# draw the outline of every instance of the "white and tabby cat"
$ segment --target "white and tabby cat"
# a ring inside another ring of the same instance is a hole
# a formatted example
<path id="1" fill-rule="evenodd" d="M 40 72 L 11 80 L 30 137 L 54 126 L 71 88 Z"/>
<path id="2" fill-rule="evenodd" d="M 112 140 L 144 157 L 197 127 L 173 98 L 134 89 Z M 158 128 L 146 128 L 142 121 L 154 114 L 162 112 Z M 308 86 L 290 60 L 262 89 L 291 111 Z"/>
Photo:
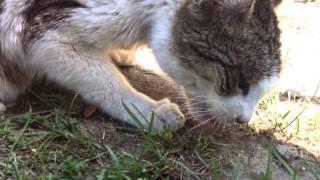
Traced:
<path id="1" fill-rule="evenodd" d="M 278 76 L 280 70 L 279 33 L 276 17 L 274 13 L 274 4 L 272 0 L 0 0 L 0 103 L 4 111 L 4 105 L 12 103 L 18 95 L 23 92 L 30 83 L 34 73 L 45 75 L 48 79 L 56 82 L 80 94 L 85 100 L 96 105 L 104 111 L 116 118 L 135 126 L 138 126 L 125 111 L 122 105 L 122 101 L 128 104 L 132 103 L 148 117 L 153 111 L 156 116 L 154 127 L 157 131 L 162 131 L 166 127 L 175 130 L 183 126 L 185 122 L 185 118 L 176 105 L 166 99 L 157 102 L 143 94 L 136 91 L 119 71 L 117 65 L 134 65 L 136 60 L 129 55 L 139 46 L 147 44 L 152 50 L 162 70 L 185 88 L 188 93 L 199 98 L 217 120 L 247 122 L 250 118 L 259 99 L 263 93 Z"/>

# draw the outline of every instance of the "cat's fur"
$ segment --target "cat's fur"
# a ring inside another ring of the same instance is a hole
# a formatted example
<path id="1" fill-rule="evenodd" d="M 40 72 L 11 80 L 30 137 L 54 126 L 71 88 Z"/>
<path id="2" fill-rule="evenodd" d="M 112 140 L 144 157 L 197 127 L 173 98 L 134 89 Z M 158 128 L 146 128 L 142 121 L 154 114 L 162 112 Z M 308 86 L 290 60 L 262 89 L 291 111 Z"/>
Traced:
<path id="1" fill-rule="evenodd" d="M 246 123 L 250 118 L 255 106 L 262 94 L 277 76 L 280 70 L 279 33 L 277 26 L 277 20 L 273 10 L 273 2 L 269 0 L 0 0 L 0 104 L 10 104 L 31 82 L 32 77 L 35 73 L 44 75 L 50 80 L 54 81 L 80 94 L 85 100 L 98 106 L 107 113 L 127 123 L 138 126 L 125 111 L 122 102 L 133 104 L 148 117 L 155 111 L 154 129 L 160 131 L 167 127 L 176 130 L 184 125 L 185 119 L 175 104 L 166 99 L 160 101 L 156 101 L 136 91 L 119 71 L 116 65 L 131 65 L 135 63 L 134 57 L 128 55 L 141 45 L 147 44 L 152 50 L 161 68 L 178 83 L 186 88 L 189 93 L 202 99 L 218 120 L 237 120 Z M 149 122 L 142 122 L 146 127 Z"/>

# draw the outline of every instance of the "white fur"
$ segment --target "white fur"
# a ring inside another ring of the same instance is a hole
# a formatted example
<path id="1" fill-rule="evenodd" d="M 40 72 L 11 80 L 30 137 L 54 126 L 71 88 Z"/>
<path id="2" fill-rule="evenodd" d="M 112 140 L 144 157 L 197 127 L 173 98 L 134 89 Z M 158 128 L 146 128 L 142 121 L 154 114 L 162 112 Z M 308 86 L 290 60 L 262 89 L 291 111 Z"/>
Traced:
<path id="1" fill-rule="evenodd" d="M 241 121 L 248 122 L 251 118 L 256 107 L 256 106 L 261 98 L 266 92 L 267 91 L 272 88 L 278 80 L 280 78 L 276 76 L 269 77 L 271 78 L 261 80 L 255 85 L 251 87 L 249 93 L 244 99 L 243 111 L 239 117 L 240 118 L 239 120 Z"/>
<path id="2" fill-rule="evenodd" d="M 0 40 L 1 38 L 0 45 L 1 51 L 8 61 L 12 61 L 19 60 L 23 59 L 24 54 L 23 53 L 21 41 L 20 37 L 22 32 L 23 24 L 23 19 L 21 15 L 24 7 L 24 1 L 16 0 L 12 0 L 10 1 L 4 1 L 2 5 L 3 5 L 3 11 L 0 17 Z M 19 93 L 23 91 L 22 89 L 17 89 L 17 87 L 9 83 L 7 80 L 0 77 L 0 99 L 7 103 L 12 103 L 16 98 Z M 24 61 L 18 63 L 18 66 L 25 66 Z M 6 108 L 1 108 L 4 109 Z"/>
<path id="3" fill-rule="evenodd" d="M 213 115 L 214 113 L 217 117 L 215 118 L 219 120 L 229 121 L 233 121 L 237 119 L 242 123 L 249 122 L 259 101 L 266 91 L 271 88 L 274 83 L 278 80 L 278 76 L 273 76 L 262 80 L 255 84 L 250 87 L 249 92 L 246 96 L 240 94 L 236 96 L 228 97 L 223 97 L 216 94 L 214 90 L 209 88 L 207 94 L 210 94 L 207 96 L 208 100 L 209 108 L 214 109 Z"/>
<path id="4" fill-rule="evenodd" d="M 1 45 L 0 45 L 2 52 L 9 60 L 16 60 L 17 58 L 21 59 L 23 56 L 23 52 L 22 48 L 21 39 L 20 39 L 23 27 L 23 19 L 21 14 L 25 6 L 25 2 L 24 1 L 16 0 L 12 0 L 8 1 L 4 1 L 3 5 L 4 7 L 4 13 L 3 11 L 0 17 L 0 29 Z"/>

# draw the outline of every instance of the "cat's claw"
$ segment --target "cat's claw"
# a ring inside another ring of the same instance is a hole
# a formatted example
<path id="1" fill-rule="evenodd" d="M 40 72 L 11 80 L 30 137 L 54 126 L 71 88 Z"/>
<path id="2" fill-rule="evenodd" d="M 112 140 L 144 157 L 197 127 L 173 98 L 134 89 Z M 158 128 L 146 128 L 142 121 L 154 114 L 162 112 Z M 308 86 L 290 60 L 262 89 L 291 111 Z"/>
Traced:
<path id="1" fill-rule="evenodd" d="M 170 129 L 170 130 L 174 131 L 184 126 L 185 122 L 185 118 L 184 116 L 179 109 L 179 107 L 175 104 L 170 101 L 171 100 L 165 99 L 158 102 L 157 107 L 154 112 L 156 117 L 154 121 L 154 125 L 153 127 L 157 132 L 161 132 L 166 129 Z"/>

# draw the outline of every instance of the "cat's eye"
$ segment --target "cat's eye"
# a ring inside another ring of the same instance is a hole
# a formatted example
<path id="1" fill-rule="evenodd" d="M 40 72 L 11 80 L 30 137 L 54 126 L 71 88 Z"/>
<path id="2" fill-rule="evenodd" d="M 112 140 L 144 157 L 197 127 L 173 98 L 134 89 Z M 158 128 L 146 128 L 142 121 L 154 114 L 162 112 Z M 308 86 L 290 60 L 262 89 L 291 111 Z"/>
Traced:
<path id="1" fill-rule="evenodd" d="M 240 81 L 239 84 L 239 88 L 241 89 L 242 93 L 243 97 L 244 96 L 248 95 L 249 91 L 249 84 L 248 83 L 244 81 Z"/>
<path id="2" fill-rule="evenodd" d="M 250 85 L 245 79 L 242 75 L 240 75 L 239 84 L 238 83 L 239 88 L 242 92 L 243 97 L 244 96 L 247 96 L 249 92 L 250 88 Z"/>

